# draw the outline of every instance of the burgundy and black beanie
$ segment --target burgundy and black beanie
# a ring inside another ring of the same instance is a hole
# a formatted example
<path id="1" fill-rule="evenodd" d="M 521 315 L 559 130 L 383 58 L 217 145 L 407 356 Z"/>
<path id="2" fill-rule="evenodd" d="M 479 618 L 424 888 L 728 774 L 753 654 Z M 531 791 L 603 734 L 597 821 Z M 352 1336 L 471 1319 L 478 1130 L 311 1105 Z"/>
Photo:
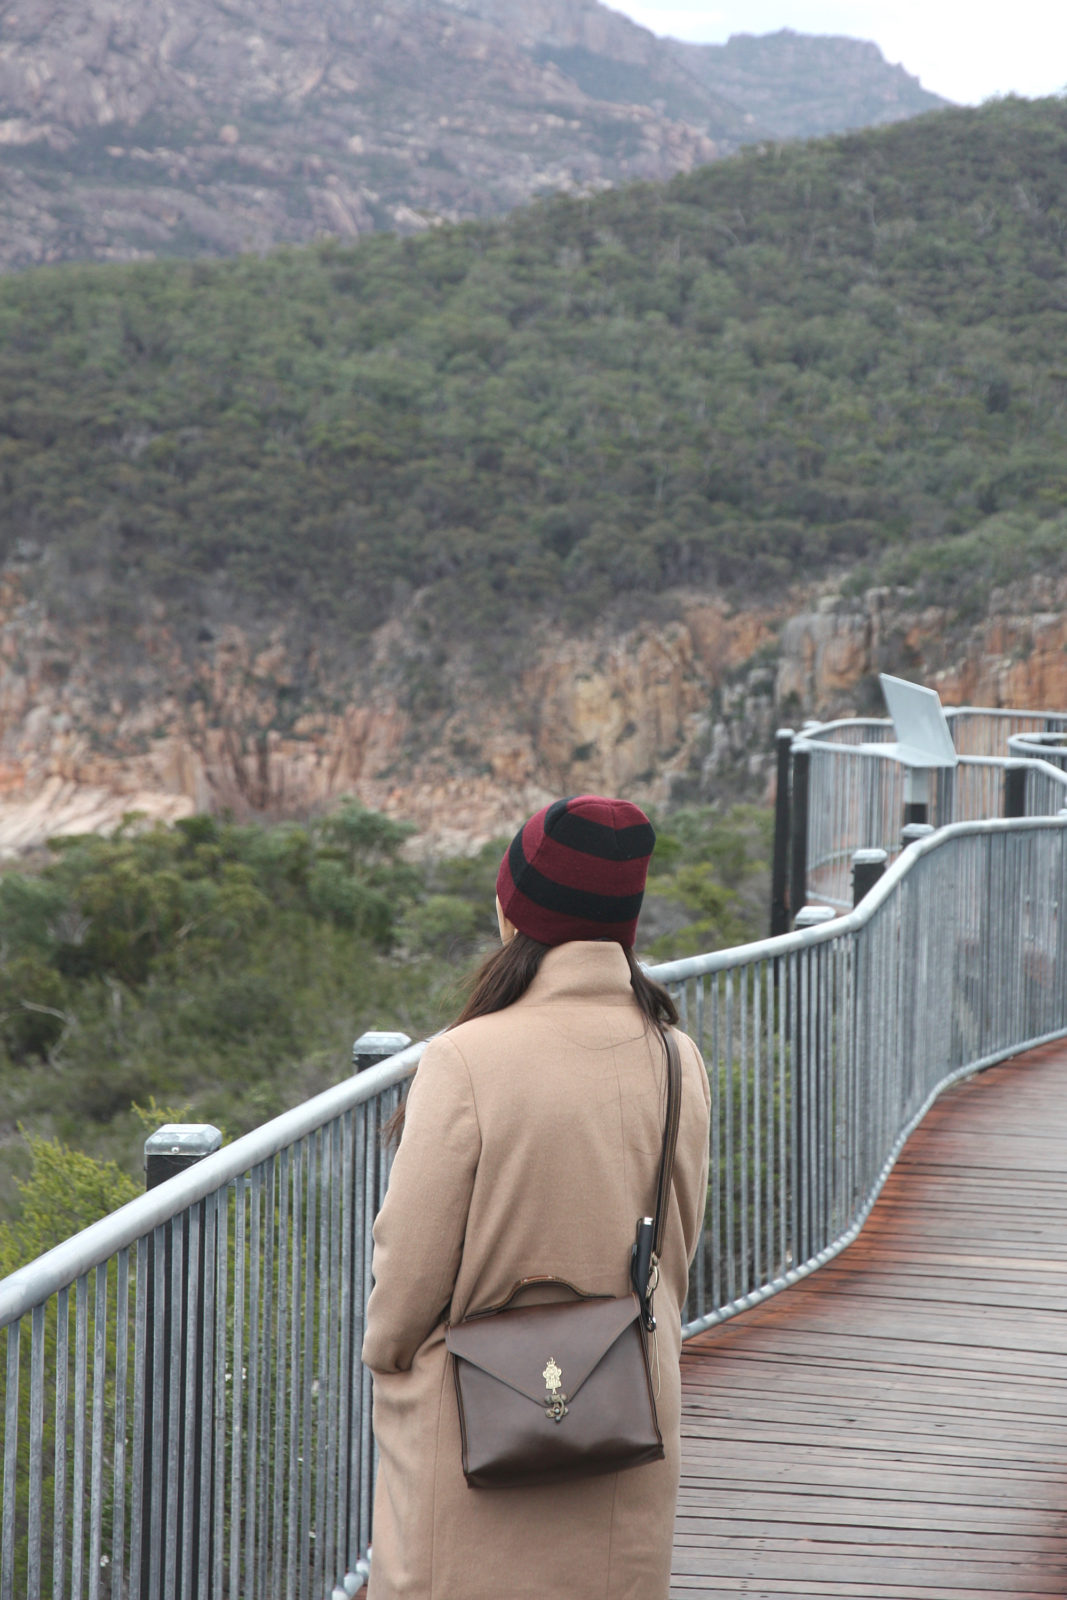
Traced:
<path id="1" fill-rule="evenodd" d="M 625 800 L 585 795 L 556 801 L 535 814 L 516 835 L 502 861 L 495 888 L 506 918 L 521 932 L 551 947 L 573 940 L 608 940 L 632 947 L 656 834 L 642 809 Z"/>

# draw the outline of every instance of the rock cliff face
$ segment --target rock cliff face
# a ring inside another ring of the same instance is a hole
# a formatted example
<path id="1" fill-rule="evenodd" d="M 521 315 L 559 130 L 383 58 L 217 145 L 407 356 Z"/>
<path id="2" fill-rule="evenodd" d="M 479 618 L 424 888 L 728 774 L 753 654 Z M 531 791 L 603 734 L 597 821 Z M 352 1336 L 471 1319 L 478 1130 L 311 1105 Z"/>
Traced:
<path id="1" fill-rule="evenodd" d="M 33 599 L 33 570 L 15 567 L 0 576 L 0 849 L 10 854 L 39 844 L 51 834 L 112 827 L 130 810 L 167 820 L 203 808 L 276 818 L 326 808 L 346 793 L 417 825 L 423 850 L 460 850 L 512 829 L 523 815 L 555 794 L 593 789 L 622 792 L 655 804 L 767 794 L 775 725 L 807 717 L 882 712 L 874 674 L 884 669 L 938 686 L 945 702 L 1067 709 L 1067 582 L 1035 584 L 996 594 L 989 616 L 966 623 L 943 609 L 913 609 L 907 591 L 873 590 L 858 600 L 830 591 L 796 593 L 778 606 L 737 611 L 715 595 L 675 595 L 672 620 L 620 630 L 602 624 L 580 639 L 545 631 L 509 683 L 492 694 L 461 659 L 444 663 L 436 709 L 417 712 L 405 690 L 404 660 L 418 651 L 417 637 L 402 617 L 381 629 L 372 659 L 347 676 L 291 646 L 282 633 L 261 637 L 231 626 L 190 655 L 171 634 L 162 610 L 140 628 L 135 653 L 120 662 L 104 628 L 62 631 Z"/>
<path id="2" fill-rule="evenodd" d="M 661 179 L 712 159 L 749 138 L 782 135 L 755 42 L 734 100 L 669 44 L 592 0 L 255 0 L 0 0 L 0 270 L 80 258 L 128 260 L 159 255 L 222 255 L 330 234 L 350 238 L 379 228 L 415 231 L 438 221 L 494 215 L 551 190 L 590 190 L 635 178 Z M 791 101 L 814 99 L 808 132 L 848 126 L 856 111 L 854 87 L 838 112 L 824 61 L 804 91 L 804 68 L 791 67 Z M 879 84 L 895 117 L 940 103 L 911 80 L 910 99 L 877 52 L 864 70 L 877 112 Z M 746 83 L 763 108 L 757 118 L 745 104 Z"/>

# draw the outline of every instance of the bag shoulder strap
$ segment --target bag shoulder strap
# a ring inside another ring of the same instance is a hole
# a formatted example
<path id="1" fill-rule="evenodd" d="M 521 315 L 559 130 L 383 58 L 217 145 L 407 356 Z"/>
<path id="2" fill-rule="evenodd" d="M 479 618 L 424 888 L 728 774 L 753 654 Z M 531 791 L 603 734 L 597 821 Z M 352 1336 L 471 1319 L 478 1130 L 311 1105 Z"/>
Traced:
<path id="1" fill-rule="evenodd" d="M 681 1064 L 677 1043 L 668 1029 L 662 1029 L 661 1036 L 666 1050 L 668 1075 L 667 1090 L 667 1104 L 664 1137 L 659 1170 L 653 1232 L 652 1259 L 657 1265 L 660 1256 L 670 1196 L 680 1118 L 681 1098 Z"/>

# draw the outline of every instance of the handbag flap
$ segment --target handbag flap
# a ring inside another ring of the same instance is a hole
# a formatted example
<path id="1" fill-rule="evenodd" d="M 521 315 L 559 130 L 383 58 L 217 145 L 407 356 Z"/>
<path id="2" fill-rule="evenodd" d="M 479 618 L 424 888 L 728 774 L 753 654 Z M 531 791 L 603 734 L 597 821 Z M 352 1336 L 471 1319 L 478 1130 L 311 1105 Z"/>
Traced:
<path id="1" fill-rule="evenodd" d="M 547 1383 L 545 1370 L 551 1362 L 558 1370 L 558 1387 L 571 1400 L 591 1373 L 641 1311 L 634 1293 L 621 1298 L 590 1299 L 517 1308 L 471 1319 L 446 1329 L 446 1345 L 450 1352 L 540 1405 L 545 1404 Z"/>

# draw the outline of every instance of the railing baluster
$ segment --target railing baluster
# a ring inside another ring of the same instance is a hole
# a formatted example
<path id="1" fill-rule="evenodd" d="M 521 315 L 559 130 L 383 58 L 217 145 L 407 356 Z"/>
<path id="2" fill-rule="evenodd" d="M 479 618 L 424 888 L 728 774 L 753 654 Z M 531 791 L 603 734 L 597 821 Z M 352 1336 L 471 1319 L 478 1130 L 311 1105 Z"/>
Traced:
<path id="1" fill-rule="evenodd" d="M 277 1159 L 277 1233 L 278 1239 L 276 1277 L 277 1283 L 274 1340 L 276 1354 L 274 1380 L 274 1418 L 271 1565 L 272 1594 L 281 1596 L 283 1582 L 284 1500 L 284 1482 L 286 1462 L 286 1361 L 289 1309 L 288 1257 L 290 1240 L 289 1215 L 291 1151 L 283 1150 Z"/>
<path id="2" fill-rule="evenodd" d="M 112 1498 L 112 1534 L 109 1555 L 110 1560 L 112 1600 L 123 1600 L 125 1592 L 125 1560 L 127 1477 L 127 1409 L 129 1374 L 129 1280 L 130 1252 L 128 1247 L 118 1252 L 116 1266 L 115 1350 L 115 1401 L 113 1435 Z"/>
<path id="3" fill-rule="evenodd" d="M 213 1468 L 215 1445 L 215 1400 L 218 1375 L 215 1343 L 217 1286 L 218 1282 L 217 1247 L 219 1195 L 214 1193 L 201 1204 L 200 1276 L 202 1299 L 198 1320 L 197 1393 L 193 1394 L 198 1445 L 195 1488 L 193 1498 L 196 1553 L 192 1594 L 199 1600 L 206 1600 L 211 1593 L 213 1538 Z"/>
<path id="4" fill-rule="evenodd" d="M 87 1411 L 87 1386 L 86 1375 L 87 1353 L 88 1286 L 86 1273 L 78 1277 L 75 1287 L 74 1422 L 72 1481 L 71 1600 L 82 1600 L 85 1559 L 84 1528 L 85 1504 L 85 1422 Z"/>
<path id="5" fill-rule="evenodd" d="M 263 1265 L 262 1212 L 263 1169 L 260 1163 L 252 1171 L 249 1193 L 250 1211 L 249 1252 L 248 1260 L 249 1284 L 247 1323 L 248 1335 L 247 1428 L 245 1487 L 245 1593 L 256 1594 L 261 1585 L 263 1574 L 259 1563 L 257 1538 L 262 1513 L 260 1487 L 263 1464 L 259 1448 L 261 1397 L 260 1350 L 262 1308 L 262 1269 Z"/>
<path id="6" fill-rule="evenodd" d="M 303 1555 L 300 1574 L 300 1600 L 310 1600 L 313 1564 L 312 1553 L 313 1531 L 312 1515 L 313 1461 L 315 1329 L 314 1310 L 314 1295 L 316 1279 L 314 1244 L 321 1173 L 319 1133 L 315 1133 L 306 1141 L 307 1159 L 307 1219 L 304 1237 L 305 1265 L 304 1282 L 302 1380 L 302 1409 L 300 1531 L 299 1547 Z"/>
<path id="7" fill-rule="evenodd" d="M 241 1557 L 245 1508 L 242 1467 L 244 1447 L 245 1299 L 247 1266 L 246 1235 L 246 1216 L 249 1186 L 247 1176 L 239 1175 L 236 1180 L 234 1253 L 233 1262 L 234 1304 L 230 1387 L 231 1443 L 230 1447 L 231 1481 L 229 1572 L 229 1600 L 241 1600 L 246 1593 Z"/>
<path id="8" fill-rule="evenodd" d="M 14 1321 L 7 1330 L 3 1502 L 1 1535 L 2 1539 L 2 1559 L 0 1563 L 0 1585 L 5 1596 L 14 1593 L 16 1509 L 18 1454 L 19 1381 L 21 1321 Z"/>
<path id="9" fill-rule="evenodd" d="M 133 1456 L 130 1509 L 131 1515 L 131 1533 L 129 1563 L 131 1586 L 138 1586 L 143 1568 L 143 1540 L 149 1519 L 150 1506 L 145 1504 L 145 1412 L 151 1396 L 146 1396 L 146 1365 L 148 1341 L 150 1334 L 147 1324 L 149 1253 L 152 1243 L 150 1234 L 137 1239 L 134 1302 L 134 1339 L 133 1370 L 134 1397 L 133 1414 Z M 150 1600 L 150 1595 L 145 1593 L 144 1600 Z"/>
<path id="10" fill-rule="evenodd" d="M 231 1210 L 230 1198 L 232 1191 L 228 1185 L 216 1193 L 216 1265 L 214 1427 L 214 1502 L 212 1524 L 211 1581 L 211 1600 L 224 1600 L 227 1436 L 227 1411 L 229 1400 L 227 1381 L 227 1321 L 229 1306 L 229 1234 Z"/>
<path id="11" fill-rule="evenodd" d="M 317 1359 L 316 1363 L 315 1416 L 316 1451 L 315 1458 L 315 1487 L 313 1577 L 316 1596 L 324 1592 L 325 1568 L 324 1570 L 326 1511 L 328 1494 L 327 1475 L 329 1420 L 328 1360 L 329 1356 L 328 1314 L 331 1289 L 329 1251 L 329 1133 L 324 1129 L 317 1135 L 320 1191 L 318 1206 L 317 1278 L 318 1300 L 316 1323 Z"/>
<path id="12" fill-rule="evenodd" d="M 165 1524 L 163 1581 L 166 1600 L 179 1595 L 179 1577 L 183 1472 L 181 1437 L 183 1417 L 182 1371 L 184 1350 L 182 1321 L 185 1275 L 184 1216 L 172 1219 L 166 1228 L 166 1242 L 169 1249 L 169 1272 L 165 1270 L 163 1276 L 165 1300 L 164 1324 L 166 1345 L 164 1359 L 168 1387 L 164 1412 L 166 1420 L 166 1446 L 164 1466 L 164 1510 Z M 157 1317 L 161 1313 L 157 1302 Z"/>
<path id="13" fill-rule="evenodd" d="M 90 1497 L 89 1600 L 100 1600 L 102 1545 L 104 1443 L 104 1409 L 106 1390 L 107 1340 L 107 1262 L 95 1268 L 95 1295 Z"/>
<path id="14" fill-rule="evenodd" d="M 183 1600 L 194 1600 L 198 1583 L 194 1554 L 196 1549 L 199 1512 L 197 1489 L 198 1452 L 196 1443 L 201 1347 L 200 1333 L 201 1249 L 201 1206 L 193 1206 L 188 1213 L 183 1235 L 184 1252 L 182 1293 L 184 1327 L 178 1339 L 181 1380 L 179 1398 L 181 1456 L 176 1466 L 180 1489 L 180 1519 L 177 1531 L 181 1578 L 179 1592 Z"/>
<path id="15" fill-rule="evenodd" d="M 261 1304 L 257 1327 L 258 1375 L 255 1387 L 259 1406 L 257 1467 L 256 1474 L 258 1587 L 265 1592 L 274 1593 L 270 1563 L 271 1547 L 271 1478 L 270 1467 L 272 1367 L 273 1352 L 275 1264 L 277 1238 L 276 1211 L 278 1161 L 275 1157 L 265 1164 L 262 1200 L 264 1211 L 258 1256 L 261 1256 Z"/>
<path id="16" fill-rule="evenodd" d="M 353 1567 L 350 1528 L 352 1514 L 349 1471 L 350 1467 L 351 1414 L 356 1366 L 360 1355 L 352 1346 L 353 1317 L 352 1312 L 354 1257 L 352 1202 L 353 1192 L 353 1148 L 354 1120 L 352 1112 L 346 1112 L 340 1122 L 340 1178 L 338 1189 L 341 1235 L 340 1246 L 339 1392 L 338 1401 L 337 1487 L 336 1492 L 338 1527 L 335 1565 L 339 1579 Z"/>
<path id="17" fill-rule="evenodd" d="M 28 1498 L 27 1503 L 27 1600 L 40 1600 L 42 1585 L 42 1498 L 46 1305 L 34 1306 L 31 1319 Z"/>
<path id="18" fill-rule="evenodd" d="M 337 1575 L 336 1547 L 338 1462 L 339 1448 L 338 1420 L 340 1379 L 339 1346 L 339 1318 L 326 1314 L 326 1323 L 328 1332 L 326 1398 L 327 1407 L 325 1526 L 321 1537 L 323 1541 L 323 1585 L 327 1592 L 332 1591 Z M 328 1132 L 329 1161 L 329 1179 L 327 1193 L 329 1214 L 327 1279 L 332 1303 L 337 1294 L 340 1272 L 340 1235 L 339 1202 L 343 1193 L 340 1177 L 340 1128 L 335 1120 Z"/>
<path id="19" fill-rule="evenodd" d="M 293 1246 L 291 1251 L 288 1340 L 289 1430 L 285 1583 L 285 1600 L 295 1600 L 297 1581 L 297 1551 L 301 1461 L 298 1453 L 301 1427 L 300 1394 L 300 1322 L 303 1275 L 304 1206 L 303 1201 L 306 1182 L 306 1148 L 303 1140 L 293 1148 L 291 1164 Z"/>

